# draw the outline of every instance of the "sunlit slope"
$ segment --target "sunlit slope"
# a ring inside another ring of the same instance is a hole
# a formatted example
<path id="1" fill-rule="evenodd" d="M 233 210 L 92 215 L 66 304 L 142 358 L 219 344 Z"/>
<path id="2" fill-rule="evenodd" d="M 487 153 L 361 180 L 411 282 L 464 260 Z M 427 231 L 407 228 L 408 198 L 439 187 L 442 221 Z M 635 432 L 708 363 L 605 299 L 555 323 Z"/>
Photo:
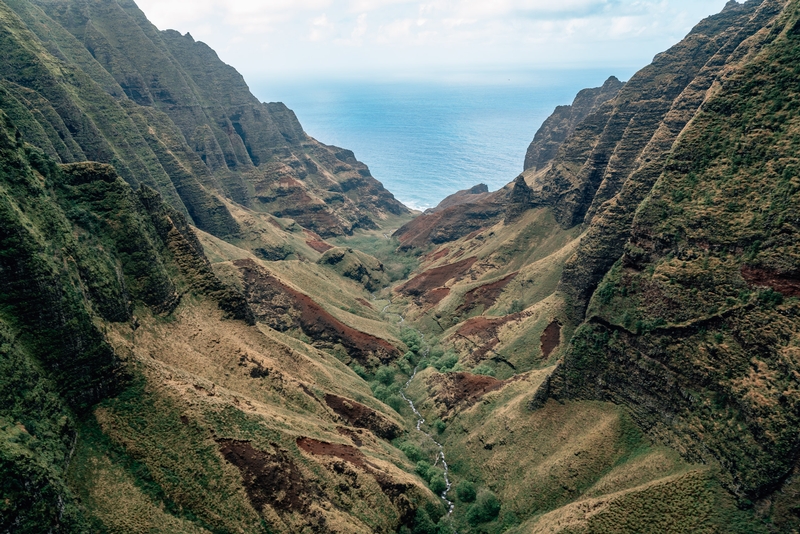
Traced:
<path id="1" fill-rule="evenodd" d="M 489 377 L 458 373 L 440 374 L 429 368 L 418 376 L 409 390 L 430 423 L 443 419 L 445 425 L 440 433 L 432 423 L 430 429 L 446 447 L 457 499 L 458 532 L 767 532 L 751 514 L 738 509 L 734 498 L 718 482 L 718 467 L 688 463 L 679 453 L 649 440 L 637 427 L 624 408 L 608 403 L 579 401 L 550 402 L 534 412 L 529 408 L 536 391 L 553 367 L 498 381 Z M 465 485 L 496 495 L 501 505 L 494 516 L 482 517 L 475 512 L 477 502 L 460 496 Z"/>
<path id="2" fill-rule="evenodd" d="M 781 498 L 792 498 L 798 446 L 796 415 L 799 273 L 797 206 L 800 202 L 795 149 L 798 128 L 796 78 L 798 7 L 792 3 L 766 37 L 769 43 L 723 80 L 676 144 L 665 169 L 646 201 L 638 208 L 624 256 L 605 277 L 589 308 L 587 324 L 577 333 L 570 351 L 551 379 L 551 394 L 557 398 L 574 397 L 608 399 L 628 407 L 642 425 L 692 458 L 721 462 L 725 486 L 742 500 L 759 501 L 782 511 Z M 797 525 L 797 517 L 780 511 L 781 528 Z M 773 495 L 776 486 L 786 489 Z"/>
<path id="3" fill-rule="evenodd" d="M 297 532 L 309 527 L 331 532 L 395 532 L 403 524 L 413 525 L 418 507 L 441 515 L 441 503 L 412 471 L 414 466 L 388 441 L 408 431 L 403 417 L 373 397 L 368 385 L 329 351 L 320 351 L 296 332 L 281 333 L 260 321 L 258 302 L 250 303 L 241 289 L 218 278 L 191 226 L 152 189 L 131 190 L 112 167 L 93 163 L 59 165 L 20 139 L 18 131 L 6 119 L 0 149 L 6 171 L 2 178 L 2 290 L 0 296 L 2 395 L 0 452 L 4 498 L 2 527 L 28 533 L 50 528 L 68 532 L 102 531 L 148 532 L 155 528 L 175 532 Z M 343 296 L 329 299 L 328 306 L 369 293 L 355 282 L 342 278 Z M 337 278 L 338 274 L 311 262 L 306 276 Z M 342 318 L 379 325 L 378 321 L 340 310 Z M 387 340 L 371 336 L 393 351 L 399 350 Z M 264 261 L 250 256 L 247 260 L 263 267 Z M 373 325 L 377 335 L 388 331 Z M 348 326 L 354 334 L 369 335 Z M 304 281 L 300 270 L 293 278 Z"/>

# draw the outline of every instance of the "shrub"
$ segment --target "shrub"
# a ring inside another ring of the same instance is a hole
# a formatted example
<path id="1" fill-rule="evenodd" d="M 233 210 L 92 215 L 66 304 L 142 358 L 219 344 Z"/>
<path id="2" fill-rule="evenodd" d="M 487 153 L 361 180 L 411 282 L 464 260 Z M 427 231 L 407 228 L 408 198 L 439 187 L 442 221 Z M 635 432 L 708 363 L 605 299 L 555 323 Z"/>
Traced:
<path id="1" fill-rule="evenodd" d="M 468 481 L 462 481 L 457 485 L 456 490 L 456 495 L 458 499 L 462 502 L 467 503 L 471 503 L 475 501 L 477 495 L 475 486 L 472 482 Z"/>
<path id="2" fill-rule="evenodd" d="M 762 292 L 758 295 L 758 299 L 765 305 L 769 307 L 773 307 L 782 304 L 784 300 L 784 296 L 779 292 L 777 292 L 770 288 Z"/>
<path id="3" fill-rule="evenodd" d="M 405 402 L 400 395 L 394 394 L 388 396 L 388 397 L 384 402 L 393 409 L 398 412 L 402 409 L 405 404 Z"/>
<path id="4" fill-rule="evenodd" d="M 357 375 L 363 379 L 367 379 L 368 376 L 365 368 L 357 363 L 352 363 L 351 368 Z"/>
<path id="5" fill-rule="evenodd" d="M 434 366 L 436 368 L 441 372 L 445 372 L 453 368 L 458 362 L 458 357 L 455 353 L 451 352 L 446 352 L 442 357 L 438 359 Z"/>
<path id="6" fill-rule="evenodd" d="M 484 363 L 479 365 L 472 370 L 472 373 L 476 375 L 495 376 L 495 370 L 489 365 Z"/>
<path id="7" fill-rule="evenodd" d="M 427 482 L 430 480 L 430 473 L 432 470 L 432 465 L 428 462 L 424 460 L 421 460 L 416 463 L 415 471 L 419 476 Z"/>
<path id="8" fill-rule="evenodd" d="M 431 491 L 437 495 L 440 495 L 447 489 L 446 482 L 442 474 L 436 473 L 431 478 L 429 484 Z"/>
<path id="9" fill-rule="evenodd" d="M 439 434 L 443 433 L 446 428 L 446 424 L 440 419 L 438 419 L 433 423 L 433 427 L 438 434 Z"/>
<path id="10" fill-rule="evenodd" d="M 424 509 L 421 508 L 417 510 L 414 521 L 413 534 L 437 534 L 437 527 L 428 514 Z"/>
<path id="11" fill-rule="evenodd" d="M 418 462 L 424 458 L 423 454 L 417 446 L 411 443 L 404 443 L 400 444 L 398 448 L 413 462 Z"/>
<path id="12" fill-rule="evenodd" d="M 374 397 L 384 402 L 388 399 L 389 395 L 387 388 L 382 384 L 378 382 L 372 382 L 371 385 Z"/>
<path id="13" fill-rule="evenodd" d="M 483 490 L 478 495 L 474 504 L 470 506 L 467 512 L 467 520 L 472 526 L 482 523 L 488 522 L 494 520 L 500 512 L 501 504 L 497 497 L 491 492 L 487 490 Z"/>
<path id="14" fill-rule="evenodd" d="M 387 386 L 391 385 L 394 381 L 395 375 L 395 371 L 391 367 L 383 366 L 376 371 L 375 375 L 375 379 L 382 384 Z"/>
<path id="15" fill-rule="evenodd" d="M 419 332 L 413 329 L 409 328 L 404 328 L 401 332 L 399 336 L 402 342 L 408 347 L 409 351 L 416 353 L 419 353 L 422 345 L 422 341 Z"/>

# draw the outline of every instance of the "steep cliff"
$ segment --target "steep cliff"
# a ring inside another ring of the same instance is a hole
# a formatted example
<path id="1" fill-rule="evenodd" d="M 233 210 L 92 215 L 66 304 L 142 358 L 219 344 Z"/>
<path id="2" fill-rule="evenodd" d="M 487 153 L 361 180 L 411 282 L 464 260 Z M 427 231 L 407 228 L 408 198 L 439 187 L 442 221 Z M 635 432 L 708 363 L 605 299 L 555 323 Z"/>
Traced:
<path id="1" fill-rule="evenodd" d="M 291 218 L 324 236 L 348 234 L 355 228 L 371 228 L 388 214 L 408 213 L 349 151 L 323 145 L 305 134 L 293 113 L 280 103 L 262 104 L 252 95 L 241 76 L 208 47 L 174 31 L 159 32 L 132 2 L 11 0 L 2 6 L 4 55 L 0 69 L 4 102 L 30 142 L 65 164 L 86 159 L 113 164 L 133 187 L 143 183 L 158 191 L 202 229 L 221 237 L 236 235 L 239 227 L 219 197 L 274 215 Z"/>
<path id="2" fill-rule="evenodd" d="M 261 323 L 263 302 L 220 278 L 188 220 L 145 184 L 134 192 L 112 166 L 93 162 L 60 164 L 29 143 L 4 112 L 0 112 L 0 349 L 0 527 L 3 532 L 297 532 L 308 528 L 320 532 L 396 532 L 401 526 L 443 515 L 442 504 L 416 475 L 407 458 L 385 440 L 403 436 L 406 427 L 397 413 L 374 398 L 367 384 L 331 354 Z M 270 280 L 297 300 L 305 324 L 312 324 L 314 314 L 327 317 L 340 336 L 330 339 L 366 364 L 371 350 L 383 359 L 401 354 L 390 341 L 355 329 L 300 292 L 280 285 L 280 269 Z M 333 292 L 329 284 L 353 300 L 369 295 L 359 283 L 346 281 L 330 271 L 333 283 L 316 274 L 320 293 Z M 247 265 L 266 273 L 267 263 L 228 243 L 222 252 L 249 258 Z M 327 332 L 308 331 L 322 341 Z M 310 264 L 321 273 L 327 268 Z"/>
<path id="3" fill-rule="evenodd" d="M 581 90 L 571 105 L 558 106 L 553 113 L 542 125 L 536 134 L 526 153 L 524 165 L 524 170 L 530 170 L 534 171 L 542 169 L 554 159 L 558 150 L 563 143 L 588 116 L 598 110 L 601 105 L 617 96 L 624 84 L 612 75 L 601 87 Z"/>
<path id="4" fill-rule="evenodd" d="M 520 179 L 528 186 L 517 218 L 504 217 L 509 201 L 465 204 L 459 211 L 445 209 L 417 219 L 397 233 L 405 247 L 425 250 L 420 273 L 396 289 L 417 325 L 440 336 L 459 358 L 455 367 L 446 355 L 434 365 L 438 371 L 452 370 L 494 375 L 500 382 L 483 392 L 466 385 L 481 380 L 426 372 L 413 386 L 427 418 L 446 421 L 443 437 L 465 469 L 454 473 L 493 490 L 505 505 L 493 525 L 528 516 L 515 532 L 682 531 L 794 532 L 798 527 L 797 361 L 798 329 L 797 180 L 795 173 L 798 3 L 767 0 L 728 4 L 722 12 L 701 22 L 681 43 L 662 54 L 574 127 L 545 166 L 527 169 Z M 663 515 L 693 508 L 683 496 L 692 493 L 702 506 L 689 527 L 667 526 Z M 568 432 L 561 446 L 547 443 L 551 421 L 566 421 L 597 414 Z M 658 446 L 677 451 L 685 467 L 659 460 L 661 467 L 650 472 Z M 499 458 L 524 463 L 536 476 L 516 478 Z M 621 485 L 615 469 L 649 474 L 634 485 Z M 599 460 L 600 451 L 619 451 L 643 447 L 627 459 Z M 653 515 L 635 503 L 658 501 L 662 511 Z M 745 515 L 711 517 L 712 507 Z M 640 432 L 641 443 L 624 429 L 627 421 Z M 596 412 L 599 406 L 620 411 L 619 417 Z M 603 419 L 613 426 L 601 428 L 588 424 Z M 461 216 L 474 209 L 469 228 Z M 551 123 L 565 120 L 559 109 Z M 538 135 L 542 147 L 549 127 Z M 618 481 L 606 487 L 605 475 Z"/>
<path id="5" fill-rule="evenodd" d="M 636 211 L 623 257 L 610 270 L 591 300 L 586 324 L 579 329 L 563 361 L 550 379 L 549 392 L 553 398 L 598 398 L 629 407 L 640 425 L 693 458 L 719 462 L 724 467 L 726 485 L 741 498 L 753 501 L 770 496 L 767 506 L 778 507 L 791 493 L 775 491 L 797 483 L 793 476 L 800 448 L 797 433 L 797 348 L 800 338 L 798 315 L 800 256 L 798 252 L 800 191 L 794 146 L 798 129 L 796 75 L 798 40 L 798 6 L 790 5 L 772 25 L 768 25 L 756 36 L 762 47 L 751 47 L 745 61 L 728 69 L 675 143 L 652 190 Z M 789 515 L 780 518 L 796 528 L 798 517 Z M 781 7 L 764 1 L 761 10 Z"/>

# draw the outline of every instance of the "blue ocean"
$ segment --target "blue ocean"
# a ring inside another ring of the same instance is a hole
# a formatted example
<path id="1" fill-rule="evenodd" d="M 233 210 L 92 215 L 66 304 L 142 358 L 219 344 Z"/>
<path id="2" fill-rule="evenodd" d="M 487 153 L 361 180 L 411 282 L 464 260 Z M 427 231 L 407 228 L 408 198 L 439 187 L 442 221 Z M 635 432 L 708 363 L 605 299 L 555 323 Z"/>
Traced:
<path id="1" fill-rule="evenodd" d="M 526 150 L 536 131 L 557 105 L 570 104 L 578 90 L 601 85 L 610 74 L 626 80 L 630 73 L 607 69 L 590 69 L 490 75 L 462 80 L 431 82 L 359 82 L 327 81 L 261 82 L 250 86 L 255 95 L 263 101 L 281 101 L 295 111 L 306 132 L 321 142 L 354 150 L 357 158 L 367 164 L 376 178 L 407 206 L 421 210 L 432 207 L 449 194 L 484 182 L 493 191 L 513 180 L 522 170 Z"/>

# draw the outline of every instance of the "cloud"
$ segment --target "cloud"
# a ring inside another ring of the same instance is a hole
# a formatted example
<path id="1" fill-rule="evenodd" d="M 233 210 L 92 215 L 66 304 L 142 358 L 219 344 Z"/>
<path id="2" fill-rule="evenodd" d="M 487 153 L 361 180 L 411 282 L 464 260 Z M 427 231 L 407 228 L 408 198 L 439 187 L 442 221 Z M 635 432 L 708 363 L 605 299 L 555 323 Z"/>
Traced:
<path id="1" fill-rule="evenodd" d="M 207 41 L 226 60 L 246 73 L 314 71 L 343 72 L 426 68 L 430 70 L 487 65 L 516 65 L 522 68 L 559 64 L 644 63 L 687 33 L 703 17 L 721 10 L 727 0 L 508 0 L 236 0 L 136 0 L 138 4 L 158 27 L 190 31 L 196 39 Z"/>

